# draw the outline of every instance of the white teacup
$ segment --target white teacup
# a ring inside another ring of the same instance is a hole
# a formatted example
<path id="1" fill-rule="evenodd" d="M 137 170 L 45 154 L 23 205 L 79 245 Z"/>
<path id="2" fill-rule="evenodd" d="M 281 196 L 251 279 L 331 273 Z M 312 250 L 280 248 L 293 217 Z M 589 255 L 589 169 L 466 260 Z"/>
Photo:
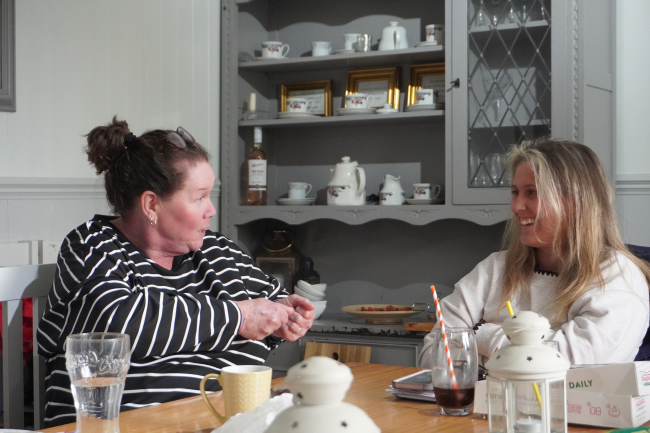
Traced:
<path id="1" fill-rule="evenodd" d="M 440 185 L 436 185 L 432 188 L 430 183 L 415 183 L 414 188 L 413 199 L 433 199 L 437 198 L 441 190 Z"/>
<path id="2" fill-rule="evenodd" d="M 419 89 L 417 90 L 416 91 L 416 104 L 434 104 L 434 89 Z"/>
<path id="3" fill-rule="evenodd" d="M 434 42 L 439 45 L 444 45 L 445 26 L 441 24 L 432 24 L 425 26 L 426 32 L 426 42 Z"/>
<path id="4" fill-rule="evenodd" d="M 367 108 L 371 107 L 374 100 L 374 95 L 368 95 L 364 93 L 354 93 L 352 94 L 348 94 L 345 96 L 346 102 L 346 108 Z"/>
<path id="5" fill-rule="evenodd" d="M 262 57 L 267 58 L 281 58 L 286 57 L 290 49 L 289 45 L 283 43 L 278 41 L 266 41 L 262 43 Z M 286 47 L 286 52 L 284 51 Z"/>
<path id="6" fill-rule="evenodd" d="M 347 50 L 356 50 L 358 37 L 362 35 L 361 34 L 355 33 L 347 33 L 349 34 L 344 34 L 344 49 Z"/>
<path id="7" fill-rule="evenodd" d="M 326 41 L 318 41 L 316 42 L 312 42 L 312 56 L 326 56 L 331 54 L 331 43 Z"/>
<path id="8" fill-rule="evenodd" d="M 298 98 L 296 97 L 292 98 L 286 98 L 286 112 L 300 112 L 304 113 L 309 112 L 313 108 L 314 102 L 305 98 Z"/>
<path id="9" fill-rule="evenodd" d="M 304 182 L 288 182 L 288 199 L 304 199 L 311 190 L 312 189 L 312 185 L 308 183 Z"/>

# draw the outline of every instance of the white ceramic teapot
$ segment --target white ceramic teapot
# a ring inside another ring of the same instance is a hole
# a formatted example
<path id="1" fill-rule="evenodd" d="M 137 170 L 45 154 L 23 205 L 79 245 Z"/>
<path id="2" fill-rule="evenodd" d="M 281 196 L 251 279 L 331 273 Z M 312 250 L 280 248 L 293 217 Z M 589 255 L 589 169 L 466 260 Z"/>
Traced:
<path id="1" fill-rule="evenodd" d="M 343 400 L 353 380 L 353 376 L 349 367 L 330 358 L 319 356 L 313 356 L 295 365 L 288 370 L 286 382 L 294 398 L 295 405 L 280 412 L 264 432 L 269 433 L 284 433 L 288 432 L 297 433 L 380 433 L 380 430 L 369 416 L 361 409 Z"/>
<path id="2" fill-rule="evenodd" d="M 401 185 L 400 180 L 400 176 L 396 177 L 389 174 L 388 173 L 385 177 L 382 190 L 380 192 L 380 205 L 402 205 L 405 201 L 405 193 Z"/>
<path id="3" fill-rule="evenodd" d="M 341 162 L 337 163 L 335 168 L 331 169 L 333 176 L 327 187 L 327 201 L 328 205 L 365 205 L 365 186 L 366 182 L 365 171 L 359 166 L 357 161 L 350 161 L 350 156 L 344 156 Z"/>
<path id="4" fill-rule="evenodd" d="M 398 22 L 392 21 L 389 26 L 384 28 L 382 31 L 382 36 L 379 45 L 378 50 L 382 51 L 386 50 L 403 49 L 408 48 L 408 43 L 406 34 L 406 30 L 404 27 L 398 26 Z"/>

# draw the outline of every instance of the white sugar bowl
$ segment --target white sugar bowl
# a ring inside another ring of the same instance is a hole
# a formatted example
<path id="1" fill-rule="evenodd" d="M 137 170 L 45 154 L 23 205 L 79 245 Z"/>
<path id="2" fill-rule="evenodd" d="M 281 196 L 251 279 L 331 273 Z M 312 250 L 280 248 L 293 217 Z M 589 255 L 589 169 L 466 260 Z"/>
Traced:
<path id="1" fill-rule="evenodd" d="M 295 405 L 279 413 L 264 433 L 330 433 L 334 432 L 377 433 L 382 432 L 367 414 L 359 408 L 353 405 L 342 401 L 350 387 L 353 377 L 350 368 L 328 357 L 316 356 L 307 359 L 295 365 L 288 370 L 286 382 L 294 397 Z"/>

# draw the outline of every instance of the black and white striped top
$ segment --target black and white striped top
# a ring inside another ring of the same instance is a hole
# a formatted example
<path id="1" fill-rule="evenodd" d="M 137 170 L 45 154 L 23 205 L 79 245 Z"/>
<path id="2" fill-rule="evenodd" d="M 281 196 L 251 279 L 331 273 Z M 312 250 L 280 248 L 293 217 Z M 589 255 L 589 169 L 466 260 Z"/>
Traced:
<path id="1" fill-rule="evenodd" d="M 121 405 L 121 410 L 143 407 L 199 394 L 199 382 L 205 374 L 219 372 L 222 366 L 261 364 L 280 340 L 271 336 L 262 341 L 246 340 L 238 335 L 242 315 L 234 301 L 263 297 L 274 300 L 288 296 L 277 281 L 254 266 L 252 259 L 227 238 L 207 230 L 201 249 L 175 258 L 172 270 L 165 269 L 147 257 L 109 222 L 112 217 L 97 216 L 68 233 L 59 252 L 56 272 L 47 307 L 38 329 L 38 352 L 47 359 L 46 395 L 46 426 L 53 426 L 75 421 L 75 410 L 66 368 L 63 346 L 67 335 L 85 332 L 118 332 L 130 334 L 132 357 Z M 208 381 L 213 390 L 219 389 L 217 381 Z"/>

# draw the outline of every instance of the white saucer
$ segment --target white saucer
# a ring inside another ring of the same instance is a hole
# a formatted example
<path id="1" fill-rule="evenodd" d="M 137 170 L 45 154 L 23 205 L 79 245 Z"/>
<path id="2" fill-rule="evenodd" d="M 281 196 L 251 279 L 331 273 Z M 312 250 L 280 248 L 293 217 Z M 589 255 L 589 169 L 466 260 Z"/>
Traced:
<path id="1" fill-rule="evenodd" d="M 416 199 L 410 198 L 412 199 L 406 199 L 406 203 L 413 205 L 418 205 L 437 204 L 443 204 L 445 199 L 441 198 L 429 199 Z"/>
<path id="2" fill-rule="evenodd" d="M 432 42 L 424 41 L 417 44 L 416 47 L 421 47 L 432 46 L 441 45 L 436 42 Z"/>
<path id="3" fill-rule="evenodd" d="M 314 203 L 315 199 L 315 198 L 294 199 L 286 198 L 279 198 L 275 200 L 277 201 L 276 202 L 281 205 L 310 205 Z"/>
<path id="4" fill-rule="evenodd" d="M 378 114 L 386 114 L 399 113 L 399 110 L 392 108 L 382 108 L 376 110 Z"/>
<path id="5" fill-rule="evenodd" d="M 445 105 L 443 104 L 411 104 L 413 105 L 408 105 L 405 110 L 405 111 L 410 112 L 422 111 L 433 110 L 437 110 L 444 109 Z"/>
<path id="6" fill-rule="evenodd" d="M 353 49 L 338 49 L 340 50 L 335 50 L 335 54 L 350 54 L 355 52 L 355 50 Z"/>
<path id="7" fill-rule="evenodd" d="M 306 118 L 317 117 L 317 115 L 311 113 L 303 112 L 279 112 L 277 117 L 281 119 L 286 118 Z"/>
<path id="8" fill-rule="evenodd" d="M 338 115 L 349 115 L 370 114 L 375 114 L 377 113 L 377 109 L 373 108 L 340 108 L 338 111 Z"/>

